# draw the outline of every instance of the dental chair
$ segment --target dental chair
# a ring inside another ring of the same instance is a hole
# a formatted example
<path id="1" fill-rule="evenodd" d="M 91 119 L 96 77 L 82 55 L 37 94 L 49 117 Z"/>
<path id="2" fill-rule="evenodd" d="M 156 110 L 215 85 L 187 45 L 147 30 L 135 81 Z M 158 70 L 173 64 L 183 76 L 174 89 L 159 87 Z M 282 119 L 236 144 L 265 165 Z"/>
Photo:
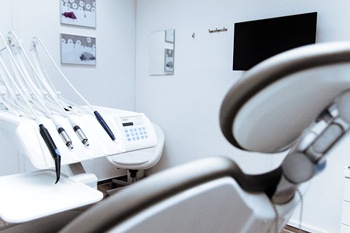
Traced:
<path id="1" fill-rule="evenodd" d="M 142 180 L 120 191 L 88 209 L 62 228 L 60 232 L 65 233 L 88 232 L 202 232 L 247 232 L 281 232 L 295 208 L 300 202 L 301 195 L 306 191 L 309 180 L 325 168 L 326 158 L 332 147 L 345 135 L 350 124 L 350 75 L 350 43 L 338 42 L 312 45 L 291 50 L 264 61 L 245 73 L 241 79 L 229 90 L 223 101 L 220 112 L 220 126 L 224 136 L 235 147 L 248 151 L 266 153 L 288 152 L 282 163 L 278 168 L 261 175 L 247 175 L 230 159 L 224 156 L 210 157 L 165 170 Z"/>
<path id="2" fill-rule="evenodd" d="M 248 151 L 267 153 L 274 153 L 289 150 L 282 164 L 272 171 L 259 175 L 246 175 L 231 159 L 224 157 L 211 157 L 172 168 L 151 176 L 114 195 L 88 210 L 62 229 L 62 233 L 85 232 L 240 232 L 281 232 L 296 205 L 300 203 L 300 196 L 305 192 L 309 180 L 325 168 L 325 158 L 330 150 L 346 133 L 350 124 L 350 43 L 337 42 L 312 45 L 291 50 L 264 61 L 244 74 L 242 78 L 229 90 L 223 101 L 220 112 L 220 125 L 225 138 L 235 147 Z"/>

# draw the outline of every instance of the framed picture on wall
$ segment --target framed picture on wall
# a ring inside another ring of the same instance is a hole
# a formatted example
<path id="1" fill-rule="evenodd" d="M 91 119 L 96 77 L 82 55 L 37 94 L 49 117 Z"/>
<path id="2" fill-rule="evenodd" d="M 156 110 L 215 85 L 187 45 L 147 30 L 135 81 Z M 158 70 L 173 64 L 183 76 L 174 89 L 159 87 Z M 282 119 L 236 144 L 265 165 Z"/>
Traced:
<path id="1" fill-rule="evenodd" d="M 96 65 L 96 38 L 92 37 L 83 36 L 66 34 L 61 34 L 61 64 L 69 64 L 92 65 Z"/>
<path id="2" fill-rule="evenodd" d="M 96 0 L 60 0 L 60 14 L 61 24 L 73 25 L 80 26 L 96 28 Z"/>

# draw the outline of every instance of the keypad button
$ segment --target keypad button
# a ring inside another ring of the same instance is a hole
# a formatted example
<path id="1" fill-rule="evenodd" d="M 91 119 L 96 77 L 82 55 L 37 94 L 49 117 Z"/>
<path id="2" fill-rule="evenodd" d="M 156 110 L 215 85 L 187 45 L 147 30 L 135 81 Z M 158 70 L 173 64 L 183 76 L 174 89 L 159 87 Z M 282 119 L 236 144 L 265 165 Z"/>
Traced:
<path id="1" fill-rule="evenodd" d="M 129 142 L 141 140 L 145 140 L 148 139 L 148 135 L 145 127 L 143 127 L 141 123 L 139 124 L 135 124 L 134 127 L 129 127 L 125 129 L 124 130 L 127 141 Z"/>

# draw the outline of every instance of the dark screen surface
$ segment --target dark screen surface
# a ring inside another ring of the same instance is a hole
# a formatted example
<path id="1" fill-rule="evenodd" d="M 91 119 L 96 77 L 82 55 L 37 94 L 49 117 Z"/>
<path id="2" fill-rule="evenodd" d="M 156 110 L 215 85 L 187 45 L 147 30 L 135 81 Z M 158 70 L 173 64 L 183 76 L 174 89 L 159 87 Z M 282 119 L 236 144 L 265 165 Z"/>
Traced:
<path id="1" fill-rule="evenodd" d="M 234 27 L 233 66 L 233 70 L 247 70 L 264 60 L 272 56 L 290 49 L 306 45 L 316 43 L 316 34 L 317 12 L 303 14 L 286 16 L 281 17 L 257 20 L 235 23 Z"/>

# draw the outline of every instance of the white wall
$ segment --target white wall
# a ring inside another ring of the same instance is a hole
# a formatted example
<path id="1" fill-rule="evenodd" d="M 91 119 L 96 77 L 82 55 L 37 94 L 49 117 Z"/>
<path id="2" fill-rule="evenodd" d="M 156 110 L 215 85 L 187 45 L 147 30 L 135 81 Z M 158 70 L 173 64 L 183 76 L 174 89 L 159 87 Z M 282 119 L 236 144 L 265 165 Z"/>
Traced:
<path id="1" fill-rule="evenodd" d="M 135 110 L 135 13 L 136 1 L 132 0 L 125 1 L 121 0 L 109 0 L 97 1 L 97 24 L 96 29 L 83 27 L 60 25 L 60 0 L 33 0 L 29 1 L 15 0 L 0 0 L 0 32 L 5 35 L 11 29 L 23 40 L 23 44 L 29 53 L 31 38 L 35 35 L 41 38 L 56 62 L 59 64 L 63 72 L 84 97 L 92 104 L 129 110 Z M 60 65 L 60 32 L 61 33 L 96 37 L 97 61 L 96 66 L 65 65 Z M 87 170 L 96 173 L 99 178 L 106 178 L 121 172 L 103 158 L 85 163 Z M 17 172 L 12 169 L 5 169 L 12 167 L 13 160 L 18 157 L 12 150 L 0 150 L 1 166 L 1 175 Z M 57 88 L 67 99 L 81 103 L 79 99 L 71 93 L 63 81 L 55 77 L 51 77 Z M 53 69 L 48 65 L 49 71 Z"/>
<path id="2" fill-rule="evenodd" d="M 136 110 L 144 112 L 156 123 L 162 127 L 166 136 L 166 144 L 164 156 L 157 167 L 152 172 L 199 158 L 212 155 L 230 155 L 247 173 L 258 173 L 269 169 L 277 165 L 281 157 L 246 153 L 233 148 L 222 137 L 218 122 L 218 113 L 221 101 L 229 87 L 239 79 L 242 73 L 231 70 L 232 56 L 233 22 L 314 11 L 319 11 L 317 41 L 345 40 L 350 38 L 349 15 L 350 4 L 349 0 L 338 0 L 334 2 L 326 0 L 287 0 L 283 1 L 275 0 L 258 1 L 254 0 L 239 1 L 231 0 L 179 0 L 175 1 L 165 0 L 105 0 L 97 2 L 97 29 L 92 29 L 59 25 L 59 0 L 33 0 L 29 1 L 13 0 L 0 0 L 0 32 L 5 33 L 9 30 L 14 30 L 29 48 L 29 41 L 33 35 L 38 35 L 48 47 L 55 60 L 59 63 L 59 33 L 68 33 L 95 36 L 97 40 L 97 65 L 93 67 L 71 66 L 61 66 L 62 70 L 85 97 L 93 104 L 131 110 L 135 110 L 135 85 L 136 87 Z M 305 199 L 303 225 L 313 230 L 325 232 L 339 232 L 342 183 L 342 168 L 350 162 L 342 153 L 348 152 L 347 148 L 337 148 L 337 155 L 330 159 L 326 172 L 314 180 Z M 149 76 L 148 63 L 149 34 L 153 31 L 161 30 L 175 28 L 175 74 L 171 76 Z M 115 171 L 114 167 L 102 160 L 97 160 L 87 166 L 101 177 L 108 176 Z M 1 172 L 7 163 L 12 164 L 16 156 L 3 149 L 0 152 L 1 162 Z M 62 82 L 56 81 L 58 88 L 69 98 L 75 99 L 67 90 Z M 227 27 L 227 32 L 209 34 L 208 29 Z M 105 168 L 101 174 L 94 167 Z M 136 24 L 136 49 L 135 46 L 135 22 Z M 137 15 L 135 15 L 135 5 L 137 1 Z M 294 216 L 293 220 L 297 221 L 299 216 Z M 135 61 L 135 50 L 137 54 Z"/>
<path id="3" fill-rule="evenodd" d="M 136 110 L 146 113 L 153 121 L 161 126 L 165 133 L 166 137 L 165 153 L 158 165 L 152 169 L 151 173 L 165 168 L 210 155 L 230 155 L 247 173 L 260 173 L 278 165 L 283 155 L 272 156 L 256 154 L 249 154 L 238 150 L 229 145 L 221 134 L 218 119 L 220 104 L 226 92 L 241 76 L 242 72 L 232 71 L 232 58 L 233 26 L 234 22 L 315 11 L 319 12 L 318 19 L 317 42 L 340 40 L 348 40 L 350 36 L 350 29 L 347 23 L 350 19 L 348 12 L 350 8 L 350 2 L 346 0 L 341 0 L 334 2 L 323 0 L 304 1 L 300 0 L 288 0 L 284 1 L 276 0 L 259 1 L 253 0 L 240 1 L 230 0 L 179 0 L 175 1 L 167 0 L 137 0 L 136 55 Z M 343 167 L 350 163 L 350 159 L 338 152 L 336 158 L 331 158 L 325 172 L 314 180 L 304 202 L 303 225 L 305 229 L 310 229 L 314 232 L 339 232 L 341 208 Z M 149 76 L 149 39 L 151 31 L 175 29 L 175 74 L 171 76 Z M 227 27 L 227 32 L 209 34 L 207 29 Z M 291 219 L 298 224 L 298 213 Z M 195 32 L 195 38 L 191 37 Z"/>

